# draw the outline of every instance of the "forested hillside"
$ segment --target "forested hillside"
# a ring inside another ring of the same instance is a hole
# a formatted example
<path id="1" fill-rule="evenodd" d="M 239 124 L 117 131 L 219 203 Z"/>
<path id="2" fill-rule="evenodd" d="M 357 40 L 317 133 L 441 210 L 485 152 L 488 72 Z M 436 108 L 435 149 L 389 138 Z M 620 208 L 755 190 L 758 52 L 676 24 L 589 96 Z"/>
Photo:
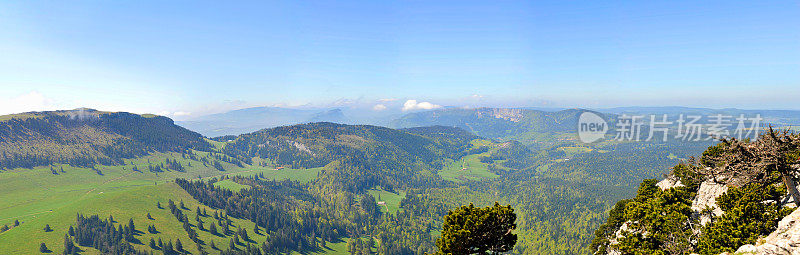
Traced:
<path id="1" fill-rule="evenodd" d="M 175 125 L 171 119 L 159 116 L 143 116 L 122 112 L 103 112 L 87 109 L 66 111 L 42 112 L 4 116 L 0 122 L 0 169 L 8 169 L 20 167 L 28 168 L 59 163 L 88 167 L 98 164 L 110 165 L 121 164 L 123 159 L 147 155 L 152 152 L 182 152 L 191 149 L 208 151 L 211 145 L 204 140 L 201 135 Z"/>
<path id="2" fill-rule="evenodd" d="M 322 122 L 273 128 L 239 136 L 231 142 L 226 144 L 223 150 L 226 154 L 242 158 L 258 157 L 271 159 L 276 164 L 296 168 L 308 168 L 328 166 L 321 174 L 322 179 L 336 187 L 358 192 L 377 186 L 389 188 L 417 186 L 441 182 L 434 170 L 442 168 L 446 159 L 456 159 L 471 147 L 470 141 L 476 137 L 459 129 L 442 127 L 410 130 L 415 132 L 408 132 L 381 127 L 363 125 L 355 126 Z"/>
<path id="3" fill-rule="evenodd" d="M 498 202 L 511 205 L 517 214 L 517 244 L 513 251 L 523 254 L 584 254 L 589 252 L 594 230 L 603 222 L 616 201 L 634 194 L 631 185 L 644 178 L 659 176 L 666 169 L 704 146 L 661 143 L 628 143 L 606 142 L 587 146 L 566 140 L 544 148 L 513 141 L 498 141 L 483 138 L 458 127 L 436 126 L 395 129 L 374 126 L 315 123 L 271 128 L 237 136 L 228 136 L 207 140 L 194 133 L 175 126 L 168 118 L 88 111 L 83 117 L 70 117 L 69 112 L 24 115 L 6 119 L 6 123 L 15 123 L 15 130 L 39 130 L 35 132 L 19 132 L 6 141 L 26 142 L 50 160 L 32 168 L 10 167 L 0 175 L 6 188 L 0 187 L 0 226 L 9 225 L 0 242 L 0 252 L 10 253 L 2 247 L 14 247 L 24 250 L 40 247 L 21 247 L 13 242 L 31 234 L 55 252 L 74 249 L 63 244 L 75 243 L 83 250 L 122 249 L 140 251 L 176 251 L 175 244 L 181 240 L 183 250 L 201 254 L 269 254 L 280 252 L 387 254 L 419 254 L 435 252 L 434 242 L 441 230 L 442 220 L 449 210 L 471 203 L 484 207 Z M 70 226 L 85 224 L 123 226 L 106 245 L 83 245 L 77 236 L 66 242 L 64 236 Z M 125 238 L 125 222 L 129 217 L 139 229 L 148 228 L 143 234 Z M 56 161 L 61 155 L 94 155 L 89 163 L 72 163 L 81 161 Z M 43 140 L 73 154 L 62 154 L 39 145 Z M 119 153 L 112 148 L 133 148 L 137 153 Z M 109 216 L 123 219 L 119 223 L 103 222 Z M 73 136 L 93 134 L 84 141 Z M 40 232 L 47 224 L 54 232 Z M 151 189 L 163 191 L 157 195 L 147 193 Z M 99 200 L 115 206 L 99 206 Z M 76 213 L 84 214 L 85 218 L 74 219 Z"/>
<path id="4" fill-rule="evenodd" d="M 444 109 L 412 113 L 407 114 L 391 122 L 390 127 L 405 128 L 435 125 L 458 127 L 483 137 L 504 140 L 516 140 L 528 145 L 536 145 L 545 148 L 564 141 L 575 140 L 574 134 L 577 126 L 579 115 L 588 110 L 578 109 L 570 109 L 552 112 L 529 109 L 505 108 L 479 108 L 475 109 L 450 108 Z M 612 113 L 608 118 L 614 118 Z"/>

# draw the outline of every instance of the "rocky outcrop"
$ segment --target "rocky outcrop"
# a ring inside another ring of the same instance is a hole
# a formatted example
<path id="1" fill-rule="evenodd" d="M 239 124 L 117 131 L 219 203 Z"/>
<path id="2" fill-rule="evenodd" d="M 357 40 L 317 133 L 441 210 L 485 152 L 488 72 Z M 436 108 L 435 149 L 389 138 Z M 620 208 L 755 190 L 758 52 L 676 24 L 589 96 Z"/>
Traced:
<path id="1" fill-rule="evenodd" d="M 629 229 L 629 225 L 633 222 L 629 221 L 626 221 L 628 222 L 623 223 L 620 227 L 615 233 L 614 237 L 609 240 L 609 244 L 606 250 L 606 254 L 609 255 L 622 255 L 622 252 L 620 250 L 613 248 L 613 246 L 618 244 L 620 239 L 624 238 L 624 233 L 627 232 L 634 232 Z"/>
<path id="2" fill-rule="evenodd" d="M 777 255 L 800 255 L 800 210 L 795 210 L 794 212 L 784 218 L 780 221 L 776 230 L 766 237 L 759 241 L 759 244 L 755 245 L 744 245 L 737 250 L 736 254 Z"/>
<path id="3" fill-rule="evenodd" d="M 711 216 L 701 213 L 701 212 L 707 208 L 711 208 L 715 218 L 723 214 L 723 212 L 716 204 L 716 198 L 724 193 L 728 190 L 728 187 L 723 184 L 717 183 L 712 180 L 702 182 L 693 201 L 691 209 L 700 214 L 700 224 L 704 225 L 711 221 Z"/>
<path id="4" fill-rule="evenodd" d="M 723 212 L 716 204 L 716 198 L 724 193 L 728 190 L 728 187 L 723 184 L 716 183 L 712 180 L 707 180 L 701 184 L 693 201 L 691 209 L 695 212 L 696 217 L 700 217 L 700 222 L 704 225 L 712 220 L 710 216 L 701 212 L 705 209 L 709 207 L 712 211 L 715 218 L 723 214 Z M 605 249 L 605 254 L 616 255 L 623 254 L 618 250 L 613 248 L 614 245 L 618 244 L 618 240 L 624 237 L 625 233 L 636 232 L 637 230 L 630 228 L 631 221 L 629 221 L 622 224 L 621 226 L 609 240 L 609 246 Z M 669 176 L 655 185 L 662 190 L 686 186 L 674 176 Z"/>
<path id="5" fill-rule="evenodd" d="M 670 176 L 657 183 L 656 186 L 660 188 L 662 190 L 666 190 L 672 188 L 682 187 L 686 185 L 683 185 L 680 180 L 677 180 L 677 178 L 673 176 Z"/>
<path id="6" fill-rule="evenodd" d="M 518 122 L 523 118 L 523 112 L 525 112 L 521 109 L 501 108 L 494 108 L 493 110 L 492 108 L 491 116 L 495 118 L 509 120 L 507 121 Z"/>

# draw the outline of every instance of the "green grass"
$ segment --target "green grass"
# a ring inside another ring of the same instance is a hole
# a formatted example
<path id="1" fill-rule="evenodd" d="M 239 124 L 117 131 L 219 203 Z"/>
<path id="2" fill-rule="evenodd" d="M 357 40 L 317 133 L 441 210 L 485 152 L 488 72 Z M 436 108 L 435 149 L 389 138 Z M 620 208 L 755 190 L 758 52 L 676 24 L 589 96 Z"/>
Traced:
<path id="1" fill-rule="evenodd" d="M 372 189 L 367 192 L 376 198 L 377 203 L 378 201 L 382 212 L 387 213 L 395 214 L 399 210 L 401 200 L 406 196 L 406 192 L 397 192 L 393 193 L 380 189 Z M 383 205 L 380 205 L 380 201 L 384 203 Z"/>
<path id="2" fill-rule="evenodd" d="M 479 158 L 482 156 L 487 156 L 491 153 L 487 152 L 486 153 L 478 154 L 468 155 L 457 161 L 449 160 L 443 169 L 439 171 L 439 175 L 446 180 L 456 181 L 460 181 L 463 179 L 470 179 L 477 180 L 479 179 L 494 178 L 498 176 L 488 170 L 488 164 L 480 162 Z"/>
<path id="3" fill-rule="evenodd" d="M 219 247 L 227 247 L 230 236 L 214 236 L 208 232 L 199 230 L 195 223 L 195 208 L 199 207 L 206 210 L 209 215 L 213 215 L 214 210 L 199 203 L 174 183 L 164 183 L 140 187 L 129 187 L 121 189 L 101 189 L 86 196 L 78 197 L 70 204 L 56 208 L 51 212 L 28 216 L 21 219 L 24 223 L 17 227 L 0 234 L 0 254 L 38 254 L 38 244 L 43 241 L 55 253 L 60 253 L 63 249 L 63 237 L 70 225 L 75 224 L 75 213 L 81 213 L 87 215 L 97 214 L 104 218 L 113 215 L 118 224 L 126 224 L 129 219 L 133 219 L 138 231 L 144 231 L 137 238 L 142 244 L 134 244 L 135 248 L 142 250 L 150 250 L 147 246 L 150 238 L 157 240 L 161 238 L 165 241 L 179 239 L 184 243 L 184 247 L 193 254 L 197 251 L 196 245 L 189 238 L 182 226 L 167 209 L 168 200 L 172 199 L 177 204 L 182 200 L 187 208 L 184 212 L 193 224 L 201 239 L 207 243 L 203 246 L 209 251 L 211 240 Z M 247 230 L 251 240 L 251 244 L 259 244 L 266 241 L 267 236 L 253 233 L 254 223 L 248 220 L 232 218 L 234 227 L 240 227 Z M 331 243 L 324 253 L 343 254 L 345 248 L 339 243 Z M 86 251 L 82 254 L 100 254 L 97 250 L 87 247 L 80 248 Z M 214 222 L 214 218 L 201 216 L 207 229 L 209 223 Z M 146 231 L 148 225 L 154 225 L 159 233 L 152 234 Z M 42 229 L 48 223 L 54 231 L 45 233 Z M 163 209 L 156 208 L 156 202 L 161 202 Z M 147 212 L 151 215 L 153 219 L 146 219 Z"/>
<path id="4" fill-rule="evenodd" d="M 571 158 L 576 155 L 593 151 L 593 149 L 588 147 L 578 146 L 568 146 L 564 147 L 560 147 L 557 149 L 563 151 L 567 154 L 567 158 Z"/>
<path id="5" fill-rule="evenodd" d="M 220 181 L 214 183 L 214 186 L 228 189 L 235 192 L 239 192 L 241 190 L 247 188 L 251 187 L 250 186 L 237 183 L 229 179 L 224 180 Z"/>
<path id="6" fill-rule="evenodd" d="M 222 163 L 226 171 L 219 171 L 198 161 L 183 159 L 179 154 L 157 153 L 149 156 L 125 161 L 126 165 L 114 166 L 98 166 L 103 175 L 98 175 L 94 170 L 58 164 L 55 169 L 63 168 L 65 172 L 54 176 L 48 167 L 39 167 L 32 169 L 15 169 L 0 172 L 0 225 L 7 224 L 11 226 L 15 219 L 23 223 L 19 226 L 0 234 L 0 254 L 37 254 L 39 243 L 44 242 L 56 254 L 63 250 L 63 237 L 70 225 L 75 224 L 75 214 L 80 213 L 87 215 L 97 214 L 102 217 L 113 216 L 122 223 L 127 223 L 128 218 L 133 218 L 138 230 L 146 230 L 147 225 L 153 224 L 162 233 L 156 234 L 145 233 L 137 237 L 144 245 L 135 245 L 140 249 L 145 249 L 150 237 L 160 237 L 165 241 L 179 237 L 190 252 L 196 253 L 196 246 L 168 210 L 155 209 L 156 200 L 166 207 L 168 198 L 178 202 L 182 200 L 192 211 L 186 211 L 190 221 L 194 222 L 194 208 L 200 206 L 211 213 L 211 209 L 201 205 L 171 181 L 177 178 L 193 179 L 237 175 L 243 176 L 261 174 L 268 178 L 307 181 L 313 180 L 322 169 L 286 169 L 276 170 L 270 167 L 247 166 L 242 168 L 226 163 Z M 162 163 L 168 158 L 178 160 L 187 168 L 185 172 L 170 172 L 152 173 L 147 170 L 148 160 L 154 164 Z M 228 238 L 210 236 L 208 232 L 198 231 L 200 238 L 209 242 L 213 240 L 219 247 L 227 247 Z M 234 220 L 234 224 L 247 229 L 259 245 L 265 237 L 252 234 L 253 223 L 246 220 Z M 328 253 L 343 254 L 340 243 L 331 243 Z M 228 188 L 238 188 L 242 185 L 231 182 L 221 184 Z M 84 254 L 96 254 L 99 252 L 83 246 Z M 54 231 L 45 233 L 42 229 L 48 223 Z M 145 216 L 149 211 L 155 220 L 148 220 Z M 132 171 L 133 165 L 137 165 L 141 172 Z M 196 153 L 205 156 L 203 152 Z"/>
<path id="7" fill-rule="evenodd" d="M 488 140 L 482 139 L 475 139 L 471 141 L 470 142 L 473 148 L 485 147 L 493 147 L 494 145 L 494 143 Z"/>
<path id="8" fill-rule="evenodd" d="M 217 149 L 219 150 L 224 148 L 225 144 L 227 144 L 227 142 L 220 142 L 209 139 L 205 139 L 206 141 Z"/>

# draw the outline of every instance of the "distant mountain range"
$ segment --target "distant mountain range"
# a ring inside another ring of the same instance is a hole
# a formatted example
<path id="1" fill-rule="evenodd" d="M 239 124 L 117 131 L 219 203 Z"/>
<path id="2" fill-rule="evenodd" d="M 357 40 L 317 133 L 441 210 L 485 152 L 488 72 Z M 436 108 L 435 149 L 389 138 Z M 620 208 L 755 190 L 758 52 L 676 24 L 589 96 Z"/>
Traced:
<path id="1" fill-rule="evenodd" d="M 747 117 L 754 117 L 758 114 L 763 118 L 762 127 L 771 124 L 781 127 L 789 126 L 800 127 L 800 111 L 790 110 L 761 110 L 721 109 L 678 107 L 625 107 L 594 109 L 528 108 L 444 108 L 426 111 L 405 113 L 399 112 L 379 112 L 367 110 L 356 110 L 348 108 L 313 109 L 298 109 L 271 107 L 255 107 L 206 116 L 190 121 L 178 121 L 177 124 L 210 137 L 229 135 L 237 135 L 252 132 L 266 128 L 305 123 L 320 122 L 330 122 L 344 124 L 365 124 L 395 128 L 406 128 L 439 125 L 443 126 L 458 127 L 483 137 L 501 140 L 516 140 L 528 145 L 539 144 L 544 145 L 573 140 L 579 116 L 586 111 L 591 111 L 604 116 L 610 121 L 621 115 L 643 115 L 645 122 L 649 121 L 649 115 L 653 114 L 659 117 L 665 113 L 673 122 L 680 115 L 699 115 L 705 118 L 718 114 L 732 116 L 732 120 L 743 114 Z"/>
<path id="2" fill-rule="evenodd" d="M 334 108 L 310 109 L 299 109 L 275 107 L 254 107 L 205 116 L 195 119 L 184 121 L 176 121 L 177 124 L 200 133 L 208 137 L 215 137 L 227 135 L 238 135 L 252 132 L 267 128 L 297 124 L 317 122 L 330 122 L 344 124 L 367 124 L 385 126 L 392 119 L 400 116 L 396 113 L 387 113 L 362 110 Z"/>
<path id="3" fill-rule="evenodd" d="M 579 109 L 570 109 L 551 112 L 531 109 L 497 108 L 482 108 L 472 109 L 452 108 L 431 111 L 412 113 L 406 115 L 391 122 L 390 126 L 396 128 L 405 128 L 434 125 L 458 127 L 467 130 L 484 137 L 503 140 L 527 140 L 520 136 L 538 134 L 574 132 L 580 115 L 587 110 Z"/>

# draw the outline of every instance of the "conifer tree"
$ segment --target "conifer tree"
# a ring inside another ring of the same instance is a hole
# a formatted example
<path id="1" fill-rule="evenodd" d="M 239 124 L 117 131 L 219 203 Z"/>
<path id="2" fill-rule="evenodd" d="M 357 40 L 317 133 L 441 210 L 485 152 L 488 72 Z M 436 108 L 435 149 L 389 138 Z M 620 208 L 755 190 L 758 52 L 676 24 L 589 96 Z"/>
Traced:
<path id="1" fill-rule="evenodd" d="M 511 206 L 502 206 L 496 202 L 494 206 L 483 208 L 477 208 L 473 205 L 463 206 L 455 210 L 451 210 L 444 218 L 441 237 L 437 239 L 436 244 L 439 249 L 438 254 L 499 254 L 505 252 L 510 251 L 516 243 L 517 239 L 517 235 L 512 232 L 516 229 L 516 216 Z"/>
<path id="2" fill-rule="evenodd" d="M 183 246 L 180 240 L 181 239 L 177 239 L 175 243 L 175 247 L 176 251 L 183 251 Z"/>

